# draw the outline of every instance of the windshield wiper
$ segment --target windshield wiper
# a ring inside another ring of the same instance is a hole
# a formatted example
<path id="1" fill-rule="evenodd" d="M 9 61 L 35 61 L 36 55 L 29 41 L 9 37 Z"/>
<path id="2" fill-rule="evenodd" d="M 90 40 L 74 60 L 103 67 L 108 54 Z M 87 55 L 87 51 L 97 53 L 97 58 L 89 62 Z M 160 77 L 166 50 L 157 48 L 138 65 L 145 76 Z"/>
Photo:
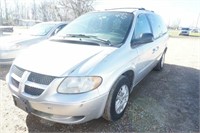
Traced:
<path id="1" fill-rule="evenodd" d="M 70 37 L 83 38 L 89 38 L 94 39 L 98 41 L 100 41 L 107 45 L 112 46 L 111 42 L 108 40 L 103 39 L 99 38 L 96 36 L 91 35 L 79 34 L 65 34 L 67 35 L 63 37 Z"/>

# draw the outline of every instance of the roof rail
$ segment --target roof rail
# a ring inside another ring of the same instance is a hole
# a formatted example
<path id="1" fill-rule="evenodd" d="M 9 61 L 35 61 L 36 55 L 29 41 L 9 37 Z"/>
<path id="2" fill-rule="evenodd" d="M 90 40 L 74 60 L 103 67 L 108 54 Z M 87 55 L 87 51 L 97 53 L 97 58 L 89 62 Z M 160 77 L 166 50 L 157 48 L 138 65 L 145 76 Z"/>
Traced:
<path id="1" fill-rule="evenodd" d="M 106 10 L 113 10 L 126 9 L 134 9 L 141 10 L 145 10 L 145 8 L 138 8 L 130 7 L 127 7 L 123 8 L 117 8 L 105 9 Z"/>
<path id="2" fill-rule="evenodd" d="M 129 7 L 125 7 L 123 8 L 115 8 L 105 9 L 106 11 L 113 10 L 127 9 L 132 9 L 135 10 L 133 9 L 142 10 L 153 12 L 155 11 L 144 9 L 146 8 L 139 8 Z"/>

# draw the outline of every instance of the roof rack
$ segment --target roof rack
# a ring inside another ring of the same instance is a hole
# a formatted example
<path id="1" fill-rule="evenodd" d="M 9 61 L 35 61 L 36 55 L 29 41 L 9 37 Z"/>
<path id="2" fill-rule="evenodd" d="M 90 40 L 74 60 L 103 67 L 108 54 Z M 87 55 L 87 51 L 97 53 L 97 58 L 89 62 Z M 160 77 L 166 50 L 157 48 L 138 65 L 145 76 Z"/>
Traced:
<path id="1" fill-rule="evenodd" d="M 153 12 L 155 12 L 151 10 L 147 10 L 144 8 L 139 8 L 129 7 L 125 7 L 123 8 L 117 8 L 105 9 L 106 11 L 113 10 L 128 9 L 134 9 L 132 10 L 136 9 L 139 10 L 143 10 Z"/>
<path id="2" fill-rule="evenodd" d="M 147 10 L 144 8 L 138 8 L 130 7 L 127 7 L 123 8 L 117 8 L 105 9 L 106 10 L 113 10 L 126 9 L 132 9 L 143 10 Z"/>

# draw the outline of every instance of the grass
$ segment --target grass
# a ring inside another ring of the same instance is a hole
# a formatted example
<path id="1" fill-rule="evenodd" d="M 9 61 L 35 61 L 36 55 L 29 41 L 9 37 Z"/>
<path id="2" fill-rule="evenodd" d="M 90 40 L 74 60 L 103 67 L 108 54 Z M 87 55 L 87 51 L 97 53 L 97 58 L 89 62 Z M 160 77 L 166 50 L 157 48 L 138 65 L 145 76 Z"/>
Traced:
<path id="1" fill-rule="evenodd" d="M 193 36 L 200 37 L 200 33 L 190 33 L 190 36 Z"/>
<path id="2" fill-rule="evenodd" d="M 168 32 L 170 37 L 179 37 L 180 30 L 173 30 L 169 29 Z M 200 37 L 200 33 L 196 33 L 190 32 L 190 35 L 188 36 L 195 37 Z M 184 37 L 183 35 L 182 37 Z"/>

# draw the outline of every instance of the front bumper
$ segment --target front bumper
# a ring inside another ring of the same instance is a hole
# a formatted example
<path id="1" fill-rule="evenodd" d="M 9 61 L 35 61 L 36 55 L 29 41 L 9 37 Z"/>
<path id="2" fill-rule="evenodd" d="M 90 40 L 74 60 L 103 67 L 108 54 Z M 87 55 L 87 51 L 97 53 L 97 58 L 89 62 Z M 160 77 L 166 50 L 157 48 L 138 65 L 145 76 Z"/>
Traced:
<path id="1" fill-rule="evenodd" d="M 97 119 L 97 118 L 101 117 L 104 110 L 105 103 L 106 101 L 107 95 L 103 95 L 103 96 L 98 97 L 89 101 L 80 101 L 80 103 L 70 103 L 67 101 L 62 101 L 62 103 L 58 103 L 51 101 L 43 101 L 39 102 L 33 101 L 27 101 L 28 103 L 29 109 L 27 110 L 28 112 L 45 119 L 56 122 L 67 124 L 73 124 L 86 122 L 93 119 Z M 19 97 L 17 98 L 21 99 L 20 97 L 16 96 L 14 97 Z"/>

